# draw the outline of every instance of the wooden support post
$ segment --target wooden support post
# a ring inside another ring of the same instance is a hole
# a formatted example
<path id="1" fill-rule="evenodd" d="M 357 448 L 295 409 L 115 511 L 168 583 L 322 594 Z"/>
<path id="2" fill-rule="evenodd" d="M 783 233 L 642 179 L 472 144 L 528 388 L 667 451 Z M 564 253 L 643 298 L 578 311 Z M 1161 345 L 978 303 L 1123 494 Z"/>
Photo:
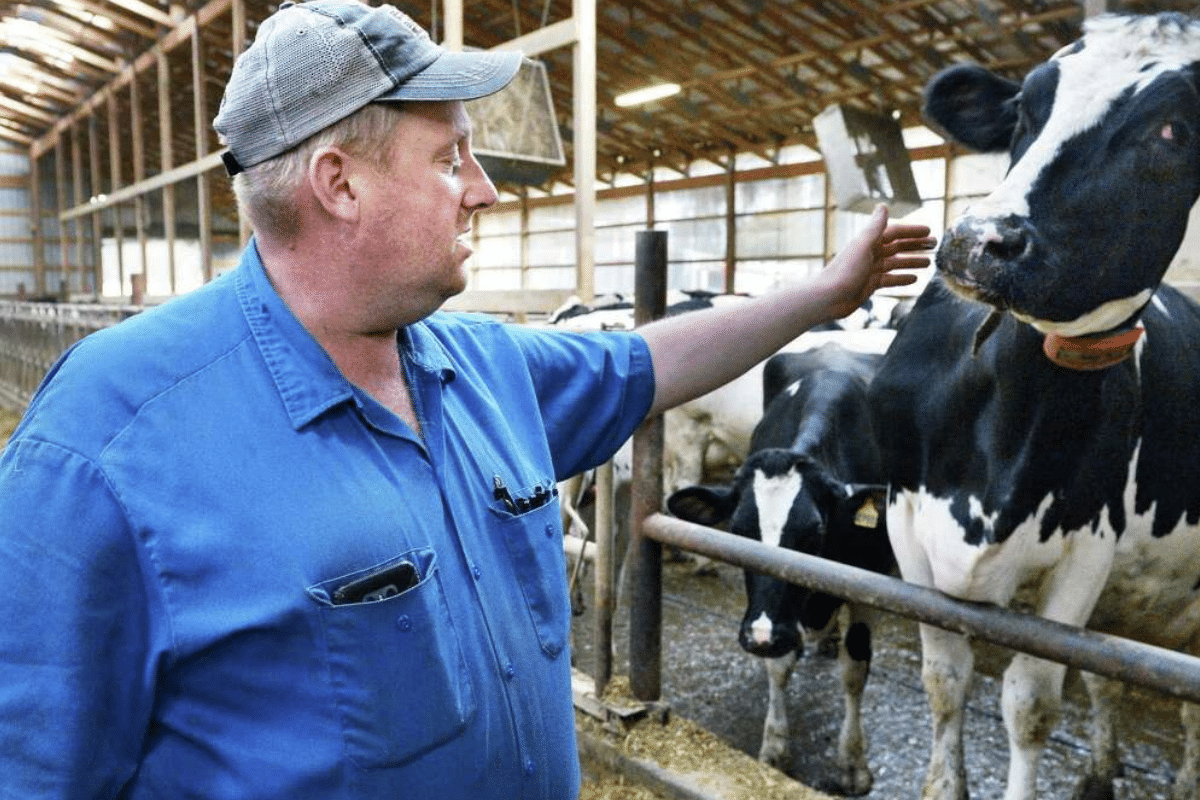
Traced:
<path id="1" fill-rule="evenodd" d="M 103 277 L 103 218 L 101 210 L 91 214 L 91 240 L 92 268 L 89 273 L 92 279 L 91 293 L 96 297 L 100 296 Z M 99 142 L 99 120 L 94 113 L 88 116 L 88 127 L 90 174 L 90 198 L 102 193 L 101 183 L 102 177 Z M 83 289 L 87 291 L 89 287 L 85 285 Z"/>
<path id="2" fill-rule="evenodd" d="M 83 180 L 82 151 L 79 135 L 78 121 L 74 121 L 69 128 L 72 153 L 72 187 L 73 207 L 84 203 Z M 84 228 L 82 219 L 76 218 L 73 222 L 75 238 L 75 254 L 74 267 L 78 270 L 79 276 L 78 280 L 73 281 L 68 279 L 68 294 L 73 290 L 83 290 L 83 274 L 85 261 L 84 250 Z"/>
<path id="3" fill-rule="evenodd" d="M 583 302 L 590 302 L 595 297 L 595 229 L 597 142 L 597 75 L 596 71 L 597 55 L 596 0 L 573 0 L 573 18 L 575 22 L 576 38 L 573 48 L 574 76 L 574 173 L 575 185 L 577 292 Z"/>
<path id="4" fill-rule="evenodd" d="M 119 130 L 117 107 L 115 92 L 110 92 L 107 98 L 107 119 L 109 139 L 110 193 L 119 190 L 122 186 L 121 151 L 121 134 Z M 124 232 L 121 208 L 118 203 L 112 207 L 113 233 L 115 243 L 117 275 L 117 288 L 118 294 L 124 293 L 125 271 L 123 247 Z"/>
<path id="5" fill-rule="evenodd" d="M 133 74 L 130 80 L 131 102 L 131 134 L 133 157 L 134 182 L 139 183 L 145 179 L 145 154 L 142 124 L 140 86 L 137 74 Z M 140 194 L 135 199 L 135 226 L 140 258 L 140 268 L 131 272 L 137 271 L 144 275 L 148 275 L 148 247 L 146 227 L 146 198 Z"/>
<path id="6" fill-rule="evenodd" d="M 66 195 L 67 190 L 65 140 L 61 133 L 55 140 L 54 148 L 57 214 L 60 214 L 69 207 Z M 56 216 L 59 236 L 59 271 L 57 285 L 61 288 L 67 284 L 69 272 L 69 248 L 65 222 Z"/>
<path id="7" fill-rule="evenodd" d="M 205 47 L 198 23 L 192 31 L 192 74 L 193 82 L 195 155 L 197 160 L 203 159 L 208 153 L 208 137 L 209 121 L 205 73 Z M 206 283 L 212 280 L 213 249 L 211 195 L 209 176 L 205 171 L 196 175 L 197 201 L 197 215 L 202 276 L 202 280 Z"/>
<path id="8" fill-rule="evenodd" d="M 45 238 L 43 225 L 40 168 L 40 156 L 33 153 L 32 147 L 29 154 L 30 172 L 30 220 L 31 230 L 34 246 L 34 273 L 35 293 L 40 296 L 45 294 L 45 275 L 46 271 L 45 254 Z"/>
<path id="9" fill-rule="evenodd" d="M 736 258 L 736 158 L 735 152 L 731 148 L 726 170 L 725 191 L 725 216 L 726 238 L 724 273 L 724 292 L 731 294 L 735 292 Z"/>
<path id="10" fill-rule="evenodd" d="M 173 129 L 170 93 L 171 89 L 168 56 L 160 47 L 154 50 L 157 66 L 157 79 L 159 123 L 160 168 L 165 174 L 174 167 L 173 146 Z M 162 217 L 166 247 L 170 292 L 173 295 L 177 293 L 177 273 L 175 253 L 176 227 L 176 198 L 174 185 L 169 184 L 162 188 Z"/>

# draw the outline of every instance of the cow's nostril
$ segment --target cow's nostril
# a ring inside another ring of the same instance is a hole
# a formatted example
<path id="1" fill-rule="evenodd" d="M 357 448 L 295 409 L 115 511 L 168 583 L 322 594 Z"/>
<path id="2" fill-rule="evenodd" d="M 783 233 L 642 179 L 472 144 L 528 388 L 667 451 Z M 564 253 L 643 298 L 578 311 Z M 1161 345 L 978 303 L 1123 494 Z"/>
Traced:
<path id="1" fill-rule="evenodd" d="M 1028 225 L 1019 218 L 1009 217 L 996 223 L 995 228 L 982 238 L 983 252 L 988 258 L 1003 262 L 1012 262 L 1023 258 L 1030 252 L 1032 239 Z"/>
<path id="2" fill-rule="evenodd" d="M 1004 230 L 998 234 L 988 239 L 984 246 L 985 253 L 992 258 L 1002 261 L 1011 261 L 1020 258 L 1027 252 L 1029 245 L 1029 238 L 1023 230 L 1010 228 Z"/>

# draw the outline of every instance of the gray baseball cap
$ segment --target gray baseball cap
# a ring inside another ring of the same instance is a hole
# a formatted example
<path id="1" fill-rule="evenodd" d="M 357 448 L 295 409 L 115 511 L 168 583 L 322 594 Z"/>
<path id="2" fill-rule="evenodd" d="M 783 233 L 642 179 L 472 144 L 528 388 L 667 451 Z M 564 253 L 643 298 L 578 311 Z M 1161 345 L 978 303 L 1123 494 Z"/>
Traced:
<path id="1" fill-rule="evenodd" d="M 355 0 L 313 0 L 297 4 L 288 0 L 260 26 L 253 43 L 237 58 L 213 126 L 230 149 L 222 156 L 230 176 L 279 155 L 372 102 L 470 100 L 493 94 L 506 86 L 516 74 L 523 58 L 519 52 L 472 51 L 452 53 L 434 42 L 418 24 L 390 4 L 372 7 Z"/>

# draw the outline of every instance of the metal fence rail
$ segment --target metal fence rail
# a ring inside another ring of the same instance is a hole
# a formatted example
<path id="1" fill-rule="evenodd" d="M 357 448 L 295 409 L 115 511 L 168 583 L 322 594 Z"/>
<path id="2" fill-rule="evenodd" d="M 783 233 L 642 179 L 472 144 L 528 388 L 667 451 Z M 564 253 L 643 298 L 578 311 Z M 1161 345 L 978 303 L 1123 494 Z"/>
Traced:
<path id="1" fill-rule="evenodd" d="M 662 667 L 662 582 L 661 547 L 664 543 L 791 582 L 964 634 L 969 634 L 1039 657 L 1200 703 L 1200 658 L 1114 636 L 1070 626 L 997 606 L 959 601 L 937 591 L 828 560 L 756 542 L 658 513 L 662 502 L 662 424 L 660 415 L 644 422 L 633 437 L 632 540 L 629 555 L 630 622 L 629 665 L 630 689 L 639 700 L 660 700 Z M 640 325 L 661 315 L 665 303 L 666 235 L 639 234 L 634 315 Z"/>
<path id="2" fill-rule="evenodd" d="M 1064 624 L 998 606 L 956 600 L 936 590 L 806 554 L 775 547 L 657 513 L 644 520 L 642 530 L 650 538 L 784 580 L 960 633 L 972 635 L 1030 654 L 1200 703 L 1200 659 L 1178 652 Z"/>
<path id="3" fill-rule="evenodd" d="M 14 409 L 21 409 L 25 407 L 45 374 L 68 347 L 92 332 L 116 324 L 141 310 L 141 306 L 114 306 L 95 304 L 75 304 L 41 303 L 0 300 L 0 405 Z"/>

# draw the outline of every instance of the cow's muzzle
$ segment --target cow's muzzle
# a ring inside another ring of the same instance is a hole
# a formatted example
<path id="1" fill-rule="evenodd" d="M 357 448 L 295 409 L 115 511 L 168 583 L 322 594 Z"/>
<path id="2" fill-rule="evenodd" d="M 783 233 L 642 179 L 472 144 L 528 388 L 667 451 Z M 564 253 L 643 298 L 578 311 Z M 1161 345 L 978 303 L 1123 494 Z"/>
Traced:
<path id="1" fill-rule="evenodd" d="M 987 303 L 1001 310 L 1020 305 L 1018 276 L 1024 275 L 1028 279 L 1027 268 L 1035 258 L 1035 238 L 1033 229 L 1026 218 L 1015 215 L 1000 217 L 976 217 L 968 215 L 959 219 L 944 235 L 936 255 L 937 267 L 952 288 L 970 299 Z"/>

